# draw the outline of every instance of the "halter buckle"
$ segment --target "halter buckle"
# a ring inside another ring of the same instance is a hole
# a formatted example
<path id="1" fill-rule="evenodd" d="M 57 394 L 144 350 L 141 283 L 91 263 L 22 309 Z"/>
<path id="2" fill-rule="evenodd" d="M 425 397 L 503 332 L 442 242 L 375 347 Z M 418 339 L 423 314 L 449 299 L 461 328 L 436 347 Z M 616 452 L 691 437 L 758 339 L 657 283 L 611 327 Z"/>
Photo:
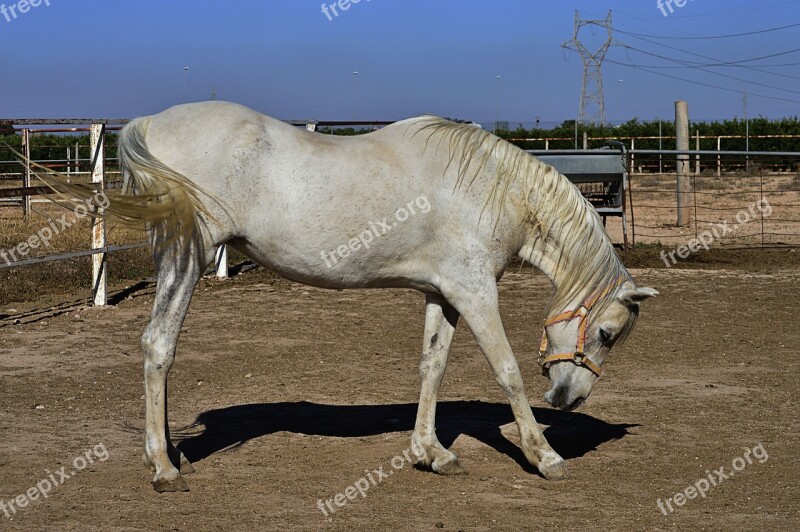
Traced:
<path id="1" fill-rule="evenodd" d="M 548 377 L 549 373 L 549 364 L 546 364 L 544 361 L 546 357 L 544 352 L 540 350 L 538 353 L 537 362 L 540 367 L 543 376 Z"/>

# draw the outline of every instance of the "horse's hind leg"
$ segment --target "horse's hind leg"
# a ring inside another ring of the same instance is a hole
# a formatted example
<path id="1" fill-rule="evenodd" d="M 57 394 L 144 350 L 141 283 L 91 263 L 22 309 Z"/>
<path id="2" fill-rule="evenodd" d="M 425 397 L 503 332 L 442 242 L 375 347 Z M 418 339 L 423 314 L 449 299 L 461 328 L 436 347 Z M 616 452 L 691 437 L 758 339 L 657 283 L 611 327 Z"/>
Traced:
<path id="1" fill-rule="evenodd" d="M 412 438 L 412 451 L 420 465 L 430 466 L 435 472 L 445 474 L 456 474 L 465 472 L 454 453 L 444 448 L 438 440 L 435 431 L 435 420 L 437 395 L 446 368 L 450 346 L 458 319 L 458 312 L 440 296 L 426 295 L 426 313 L 422 355 L 419 368 L 421 383 L 421 391 L 416 422 Z"/>
<path id="2" fill-rule="evenodd" d="M 179 246 L 171 246 L 156 254 L 158 277 L 156 292 L 151 318 L 142 337 L 146 407 L 145 441 L 143 458 L 145 463 L 154 472 L 153 485 L 156 491 L 188 491 L 188 487 L 177 466 L 187 473 L 192 470 L 191 465 L 171 443 L 167 421 L 167 376 L 174 359 L 178 337 L 195 287 L 211 257 L 201 246 L 194 243 L 185 243 Z"/>

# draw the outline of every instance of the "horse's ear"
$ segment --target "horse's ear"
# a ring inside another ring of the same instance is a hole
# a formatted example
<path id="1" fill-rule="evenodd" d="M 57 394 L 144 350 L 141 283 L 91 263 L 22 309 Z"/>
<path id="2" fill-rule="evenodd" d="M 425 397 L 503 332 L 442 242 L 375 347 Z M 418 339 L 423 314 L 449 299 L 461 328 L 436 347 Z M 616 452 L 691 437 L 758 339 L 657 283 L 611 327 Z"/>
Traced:
<path id="1" fill-rule="evenodd" d="M 656 289 L 644 287 L 646 288 L 628 288 L 621 291 L 617 297 L 623 305 L 630 306 L 638 305 L 642 302 L 659 294 L 659 293 Z"/>

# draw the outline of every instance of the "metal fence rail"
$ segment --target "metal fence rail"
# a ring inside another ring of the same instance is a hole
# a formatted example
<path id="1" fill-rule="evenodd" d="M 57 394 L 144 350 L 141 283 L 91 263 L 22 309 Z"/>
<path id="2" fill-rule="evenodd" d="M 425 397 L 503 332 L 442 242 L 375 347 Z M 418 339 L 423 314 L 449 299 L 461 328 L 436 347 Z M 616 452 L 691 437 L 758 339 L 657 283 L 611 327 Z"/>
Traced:
<path id="1" fill-rule="evenodd" d="M 0 269 L 10 268 L 65 260 L 82 257 L 140 248 L 150 246 L 148 241 L 130 244 L 116 245 L 80 251 L 40 256 L 14 261 L 7 261 L 5 263 L 0 263 Z"/>

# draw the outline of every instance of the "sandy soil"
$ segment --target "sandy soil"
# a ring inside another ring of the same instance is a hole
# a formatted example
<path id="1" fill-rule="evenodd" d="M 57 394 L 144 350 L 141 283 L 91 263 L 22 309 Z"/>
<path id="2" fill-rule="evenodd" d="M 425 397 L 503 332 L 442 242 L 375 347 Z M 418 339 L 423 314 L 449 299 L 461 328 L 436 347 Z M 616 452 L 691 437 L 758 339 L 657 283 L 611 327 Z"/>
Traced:
<path id="1" fill-rule="evenodd" d="M 156 494 L 141 461 L 143 410 L 139 337 L 148 317 L 154 286 L 145 282 L 117 294 L 117 304 L 103 310 L 85 308 L 82 298 L 55 304 L 39 302 L 2 310 L 0 318 L 0 499 L 10 501 L 62 468 L 75 472 L 75 459 L 89 451 L 94 462 L 9 518 L 0 509 L 0 530 L 231 530 L 268 529 L 327 530 L 370 529 L 428 530 L 653 529 L 797 530 L 800 525 L 798 394 L 800 390 L 796 302 L 800 297 L 800 268 L 764 271 L 633 269 L 639 283 L 657 287 L 663 295 L 647 305 L 631 338 L 616 350 L 590 400 L 574 413 L 553 411 L 541 400 L 548 383 L 538 373 L 533 356 L 548 290 L 544 277 L 529 270 L 510 272 L 501 284 L 504 321 L 524 374 L 534 412 L 556 450 L 569 460 L 570 479 L 548 483 L 525 463 L 509 407 L 468 330 L 460 324 L 440 400 L 438 428 L 441 441 L 459 454 L 468 476 L 446 477 L 412 468 L 402 458 L 413 425 L 418 389 L 416 365 L 422 334 L 423 298 L 408 291 L 325 291 L 303 287 L 255 270 L 228 281 L 204 280 L 199 287 L 186 323 L 170 383 L 170 414 L 174 439 L 196 465 L 189 494 Z M 735 460 L 760 443 L 767 455 L 707 492 L 665 516 L 656 505 L 723 466 L 730 474 Z M 316 507 L 380 467 L 389 476 L 327 517 Z M 99 444 L 108 454 L 92 453 Z"/>

